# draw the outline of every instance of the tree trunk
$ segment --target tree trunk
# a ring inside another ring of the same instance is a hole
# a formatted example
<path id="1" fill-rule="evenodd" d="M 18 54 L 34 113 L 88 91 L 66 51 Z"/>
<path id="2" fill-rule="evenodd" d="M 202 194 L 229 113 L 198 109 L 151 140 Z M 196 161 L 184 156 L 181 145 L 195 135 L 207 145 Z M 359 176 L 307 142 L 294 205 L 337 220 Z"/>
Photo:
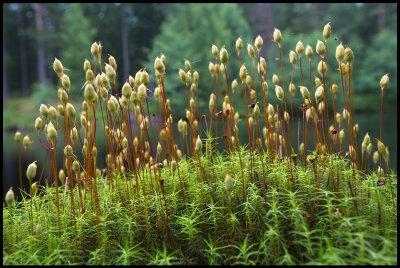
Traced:
<path id="1" fill-rule="evenodd" d="M 386 3 L 380 3 L 379 5 L 378 3 L 378 8 L 377 12 L 378 18 L 377 17 L 378 23 L 378 29 L 379 33 L 383 32 L 385 30 L 386 26 L 386 6 L 385 8 Z"/>
<path id="2" fill-rule="evenodd" d="M 46 71 L 45 58 L 45 54 L 43 38 L 43 28 L 44 30 L 43 15 L 44 11 L 42 5 L 40 4 L 34 4 L 35 15 L 35 19 L 37 34 L 37 63 L 38 79 L 40 84 L 44 84 L 46 80 Z"/>
<path id="3" fill-rule="evenodd" d="M 274 29 L 274 15 L 273 4 L 271 3 L 265 3 L 265 10 L 264 17 L 265 15 L 264 22 L 264 30 L 263 35 L 264 33 L 263 39 L 265 40 L 267 40 L 263 43 L 270 44 L 271 37 Z M 264 56 L 266 56 L 267 45 L 266 48 L 264 50 Z"/>
<path id="4" fill-rule="evenodd" d="M 272 43 L 270 42 L 265 42 L 272 39 L 272 35 L 274 28 L 274 8 L 273 4 L 269 3 L 254 3 L 250 4 L 246 3 L 245 4 L 241 4 L 244 8 L 247 16 L 249 19 L 249 23 L 251 27 L 254 36 L 260 35 L 263 39 L 265 45 L 261 52 L 261 56 L 265 56 L 269 45 Z"/>
<path id="5" fill-rule="evenodd" d="M 6 42 L 5 33 L 4 35 L 4 29 L 3 32 L 3 107 L 5 99 L 7 99 L 9 90 L 8 79 L 7 59 Z"/>
<path id="6" fill-rule="evenodd" d="M 20 60 L 21 74 L 21 87 L 23 95 L 26 95 L 28 92 L 28 80 L 27 63 L 28 65 L 27 58 L 26 39 L 26 35 L 24 25 L 24 10 L 21 8 L 20 12 L 18 14 L 18 35 Z"/>
<path id="7" fill-rule="evenodd" d="M 130 15 L 130 8 L 129 4 L 125 4 L 121 5 L 121 23 L 122 43 L 122 47 L 123 67 L 123 79 L 127 79 L 129 75 L 129 59 L 128 38 L 128 34 L 127 19 Z"/>

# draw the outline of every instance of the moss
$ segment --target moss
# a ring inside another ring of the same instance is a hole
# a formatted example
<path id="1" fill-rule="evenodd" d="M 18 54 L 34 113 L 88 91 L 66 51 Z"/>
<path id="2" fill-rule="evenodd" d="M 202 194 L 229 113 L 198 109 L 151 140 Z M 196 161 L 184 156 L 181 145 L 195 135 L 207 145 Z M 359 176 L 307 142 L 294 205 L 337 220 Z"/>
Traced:
<path id="1" fill-rule="evenodd" d="M 164 195 L 158 187 L 132 193 L 131 183 L 136 179 L 131 173 L 126 178 L 115 174 L 108 185 L 102 176 L 96 180 L 100 199 L 101 220 L 97 224 L 94 210 L 89 197 L 85 199 L 86 213 L 76 212 L 76 218 L 71 217 L 69 195 L 61 190 L 62 224 L 61 234 L 57 232 L 55 221 L 55 195 L 47 188 L 42 188 L 34 198 L 34 223 L 36 230 L 33 235 L 29 224 L 30 214 L 29 200 L 25 199 L 3 210 L 4 257 L 3 264 L 58 264 L 147 264 L 154 263 L 209 264 L 267 264 L 286 263 L 309 264 L 396 264 L 397 253 L 396 205 L 388 200 L 397 175 L 392 174 L 392 184 L 376 186 L 377 175 L 357 173 L 358 179 L 352 182 L 357 191 L 352 198 L 346 182 L 353 180 L 350 167 L 342 157 L 332 155 L 330 161 L 316 161 L 321 175 L 321 189 L 316 189 L 312 167 L 294 163 L 290 173 L 289 162 L 285 159 L 272 161 L 265 152 L 261 158 L 255 158 L 253 165 L 259 167 L 264 164 L 260 159 L 269 159 L 264 169 L 272 172 L 258 173 L 258 180 L 251 182 L 248 175 L 244 177 L 246 196 L 242 191 L 240 165 L 238 160 L 239 150 L 229 155 L 214 154 L 214 165 L 208 156 L 201 157 L 201 163 L 209 168 L 204 182 L 194 170 L 198 168 L 198 161 L 183 160 L 178 163 L 187 191 L 186 202 L 184 202 L 177 174 L 165 166 L 160 173 L 164 180 Z M 228 197 L 224 187 L 224 176 L 228 171 L 234 176 L 234 188 Z M 153 179 L 148 170 L 144 170 L 144 176 L 139 179 L 141 187 L 151 185 Z M 248 174 L 250 153 L 242 148 L 245 174 Z M 377 194 L 383 198 L 381 212 L 382 222 L 378 224 Z M 328 184 L 329 174 L 339 177 L 340 184 L 333 192 L 334 183 Z M 148 218 L 148 231 L 145 221 L 146 214 Z M 358 213 L 355 206 L 354 199 L 358 205 Z M 398 199 L 395 190 L 393 198 Z M 261 182 L 265 181 L 265 190 Z"/>
<path id="2" fill-rule="evenodd" d="M 47 134 L 51 125 L 59 129 L 50 137 L 39 138 L 45 133 L 38 129 L 38 140 L 49 155 L 47 164 L 55 187 L 46 187 L 28 201 L 25 193 L 22 200 L 4 209 L 4 264 L 288 264 L 396 264 L 397 231 L 396 226 L 397 210 L 396 173 L 390 173 L 386 145 L 379 148 L 379 172 L 379 176 L 370 169 L 370 153 L 360 152 L 357 140 L 358 123 L 354 121 L 353 83 L 351 61 L 339 65 L 347 68 L 346 75 L 341 74 L 343 98 L 348 100 L 342 108 L 336 106 L 336 99 L 333 100 L 333 116 L 343 108 L 345 120 L 329 126 L 329 99 L 326 94 L 331 79 L 315 77 L 316 86 L 324 87 L 323 101 L 306 95 L 298 113 L 303 109 L 302 136 L 298 117 L 297 146 L 292 135 L 295 129 L 293 107 L 294 99 L 285 99 L 282 48 L 279 44 L 278 48 L 280 68 L 278 100 L 268 98 L 265 83 L 270 74 L 259 72 L 263 99 L 257 99 L 257 76 L 251 77 L 243 64 L 240 74 L 244 99 L 237 104 L 250 108 L 242 122 L 247 124 L 247 140 L 240 145 L 238 127 L 240 116 L 236 111 L 230 89 L 226 66 L 215 62 L 211 74 L 214 90 L 223 103 L 220 111 L 215 94 L 209 97 L 217 103 L 210 105 L 210 114 L 199 117 L 197 72 L 186 63 L 186 93 L 189 104 L 186 114 L 184 128 L 177 126 L 181 136 L 175 141 L 171 102 L 166 95 L 166 74 L 163 70 L 155 72 L 158 91 L 157 105 L 162 116 L 158 122 L 152 122 L 147 89 L 150 85 L 150 76 L 143 68 L 129 81 L 133 91 L 118 99 L 103 93 L 98 99 L 98 92 L 109 90 L 118 97 L 119 88 L 115 83 L 115 69 L 106 63 L 106 75 L 101 75 L 104 62 L 98 60 L 103 55 L 95 55 L 96 81 L 87 76 L 84 89 L 91 87 L 92 93 L 82 104 L 79 139 L 71 142 L 68 135 L 73 127 L 78 127 L 75 118 L 63 113 L 59 117 L 41 114 L 47 123 Z M 69 187 L 60 187 L 57 178 L 58 167 L 55 151 L 71 147 L 64 156 L 63 166 Z M 104 132 L 105 150 L 97 147 L 99 140 L 96 131 Z M 105 173 L 102 172 L 98 155 L 106 159 Z M 61 95 L 61 109 L 70 106 Z M 260 57 L 252 54 L 254 69 Z M 62 146 L 56 146 L 57 132 L 59 141 L 63 141 Z M 309 61 L 309 76 L 311 81 L 311 61 Z M 61 87 L 70 87 L 61 81 Z M 114 103 L 115 107 L 105 104 Z M 292 147 L 301 147 L 298 151 Z"/>

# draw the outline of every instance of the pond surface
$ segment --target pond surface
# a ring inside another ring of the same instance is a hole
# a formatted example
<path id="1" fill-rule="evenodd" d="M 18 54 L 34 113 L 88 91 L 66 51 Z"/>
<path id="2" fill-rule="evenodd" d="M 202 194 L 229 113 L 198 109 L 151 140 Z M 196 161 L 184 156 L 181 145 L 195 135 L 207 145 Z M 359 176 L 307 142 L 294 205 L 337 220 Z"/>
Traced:
<path id="1" fill-rule="evenodd" d="M 3 199 L 10 186 L 14 186 L 14 190 L 18 188 L 18 165 L 17 146 L 13 139 L 15 131 L 3 132 Z M 31 162 L 37 160 L 38 168 L 38 174 L 36 178 L 38 180 L 44 166 L 43 175 L 44 178 L 49 177 L 46 167 L 49 160 L 44 149 L 40 144 L 33 129 L 29 130 L 20 130 L 24 136 L 28 133 L 33 143 L 29 149 L 25 152 L 21 147 L 22 176 L 26 188 L 28 184 L 25 176 L 26 168 Z M 397 170 L 397 113 L 384 114 L 384 124 L 383 141 L 389 148 L 390 156 L 390 160 L 389 164 L 392 169 Z M 361 144 L 364 134 L 368 131 L 371 137 L 375 151 L 376 147 L 375 137 L 379 137 L 379 120 L 377 114 L 356 114 L 356 122 L 358 122 L 360 127 L 358 138 L 358 144 Z M 105 146 L 103 133 L 99 131 L 99 134 L 96 134 L 97 139 L 98 159 L 98 167 L 105 167 Z M 241 144 L 247 142 L 247 133 L 245 121 L 241 120 L 238 124 Z M 60 138 L 57 151 L 58 167 L 61 167 L 62 159 L 62 142 Z M 150 135 L 155 142 L 157 142 L 154 131 L 150 130 Z M 219 145 L 220 149 L 223 148 L 222 144 Z M 180 138 L 175 140 L 180 142 Z M 43 185 L 44 180 L 40 181 Z M 298 134 L 293 132 L 293 135 Z M 297 125 L 295 128 L 297 132 Z"/>

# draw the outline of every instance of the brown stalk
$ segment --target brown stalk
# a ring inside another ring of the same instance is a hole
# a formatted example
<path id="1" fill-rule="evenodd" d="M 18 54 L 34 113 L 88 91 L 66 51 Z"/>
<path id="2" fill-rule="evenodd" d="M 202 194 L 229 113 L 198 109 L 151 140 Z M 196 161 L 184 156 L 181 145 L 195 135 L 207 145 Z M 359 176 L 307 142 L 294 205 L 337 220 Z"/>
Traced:
<path id="1" fill-rule="evenodd" d="M 302 64 L 301 55 L 299 55 L 299 64 L 301 75 L 302 86 L 304 86 L 304 77 L 302 67 L 302 66 L 301 62 Z"/>
<path id="2" fill-rule="evenodd" d="M 56 147 L 56 140 L 52 140 L 54 141 L 50 141 L 51 151 L 51 165 L 53 172 L 53 181 L 55 182 L 56 192 L 56 197 L 57 217 L 57 230 L 60 231 L 60 203 L 59 199 L 58 180 L 57 176 L 56 157 L 56 153 L 55 155 Z"/>
<path id="3" fill-rule="evenodd" d="M 324 94 L 324 98 L 323 101 L 325 105 L 323 113 L 323 115 L 325 118 L 325 120 L 324 120 L 326 125 L 324 126 L 323 127 L 322 132 L 323 130 L 323 135 L 325 142 L 328 146 L 328 152 L 332 152 L 331 145 L 329 140 L 329 135 L 326 134 L 330 124 L 329 122 L 328 111 L 327 92 L 326 81 L 324 73 L 322 73 L 322 81 L 324 89 L 323 94 Z M 327 60 L 328 59 L 324 58 L 324 62 L 327 62 Z M 327 136 L 328 138 L 326 138 Z"/>
<path id="4" fill-rule="evenodd" d="M 19 142 L 17 147 L 18 163 L 19 179 L 20 191 L 21 191 L 23 187 L 22 176 L 22 171 L 21 154 L 20 144 Z"/>
<path id="5" fill-rule="evenodd" d="M 382 132 L 383 116 L 383 103 L 384 91 L 382 87 L 381 92 L 381 96 L 380 111 L 380 130 L 379 139 L 382 140 Z"/>

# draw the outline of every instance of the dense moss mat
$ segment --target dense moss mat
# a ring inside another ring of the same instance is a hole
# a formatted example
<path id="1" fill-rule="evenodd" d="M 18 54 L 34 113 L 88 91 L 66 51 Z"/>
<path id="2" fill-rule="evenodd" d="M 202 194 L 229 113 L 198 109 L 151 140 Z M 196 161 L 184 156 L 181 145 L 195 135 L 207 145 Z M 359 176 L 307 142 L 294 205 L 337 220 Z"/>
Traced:
<path id="1" fill-rule="evenodd" d="M 273 160 L 266 152 L 251 153 L 242 148 L 228 155 L 208 153 L 200 158 L 182 159 L 174 170 L 168 166 L 158 169 L 143 168 L 135 174 L 115 174 L 111 179 L 97 178 L 98 208 L 89 186 L 82 194 L 85 209 L 81 210 L 77 186 L 73 192 L 73 212 L 71 208 L 71 192 L 60 189 L 60 204 L 61 216 L 59 229 L 57 225 L 55 191 L 54 187 L 41 187 L 32 200 L 33 216 L 31 212 L 31 201 L 27 193 L 23 200 L 3 208 L 3 264 L 397 264 L 397 173 L 386 174 L 382 184 L 376 173 L 364 173 L 352 169 L 348 160 L 336 155 L 318 156 L 313 164 L 307 163 L 305 167 L 303 157 Z M 234 182 L 233 190 L 229 195 L 223 181 L 228 172 L 232 175 Z"/>

